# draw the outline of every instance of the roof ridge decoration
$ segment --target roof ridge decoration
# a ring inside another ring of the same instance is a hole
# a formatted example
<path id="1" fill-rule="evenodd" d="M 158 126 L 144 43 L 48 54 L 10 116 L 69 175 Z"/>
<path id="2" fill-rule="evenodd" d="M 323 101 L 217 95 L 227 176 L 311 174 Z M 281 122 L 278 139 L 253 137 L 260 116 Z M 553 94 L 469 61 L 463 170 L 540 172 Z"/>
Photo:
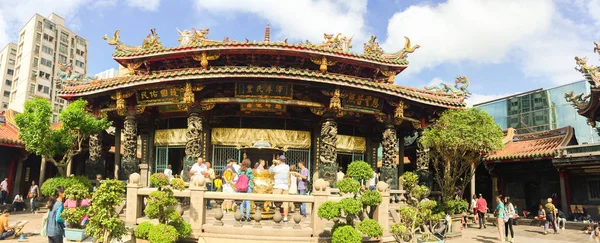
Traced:
<path id="1" fill-rule="evenodd" d="M 425 86 L 424 88 L 429 91 L 440 93 L 448 93 L 458 98 L 460 98 L 461 102 L 472 94 L 467 90 L 470 85 L 470 81 L 468 77 L 464 76 L 457 76 L 455 80 L 455 84 L 452 86 L 445 83 L 440 83 L 435 85 Z"/>
<path id="2" fill-rule="evenodd" d="M 120 30 L 116 30 L 111 40 L 106 34 L 102 38 L 107 41 L 109 45 L 114 45 L 116 50 L 113 56 L 123 57 L 133 55 L 144 55 L 149 53 L 144 50 L 160 51 L 169 51 L 183 48 L 222 45 L 228 45 L 240 43 L 263 46 L 279 46 L 298 47 L 343 53 L 383 60 L 387 62 L 406 65 L 408 54 L 412 53 L 421 46 L 417 45 L 412 46 L 409 38 L 405 37 L 406 42 L 403 49 L 393 53 L 385 53 L 376 40 L 376 36 L 373 35 L 367 43 L 364 43 L 364 53 L 360 54 L 351 52 L 353 36 L 351 37 L 344 36 L 340 33 L 335 34 L 325 33 L 323 42 L 318 44 L 313 44 L 308 40 L 295 44 L 288 43 L 288 39 L 281 41 L 271 41 L 270 34 L 270 28 L 267 24 L 264 35 L 264 39 L 259 42 L 255 41 L 251 42 L 247 39 L 243 42 L 238 42 L 225 37 L 222 41 L 218 40 L 211 40 L 207 38 L 209 32 L 209 28 L 198 30 L 194 29 L 181 31 L 177 29 L 179 36 L 179 46 L 170 48 L 163 47 L 157 36 L 155 27 L 151 29 L 151 34 L 146 37 L 141 46 L 131 46 L 123 44 L 119 39 Z"/>
<path id="3" fill-rule="evenodd" d="M 95 78 L 88 74 L 81 74 L 73 73 L 73 68 L 71 63 L 65 65 L 65 64 L 59 62 L 58 64 L 59 72 L 58 76 L 54 79 L 58 82 L 56 83 L 66 87 L 71 86 L 75 86 L 84 84 L 92 82 Z"/>

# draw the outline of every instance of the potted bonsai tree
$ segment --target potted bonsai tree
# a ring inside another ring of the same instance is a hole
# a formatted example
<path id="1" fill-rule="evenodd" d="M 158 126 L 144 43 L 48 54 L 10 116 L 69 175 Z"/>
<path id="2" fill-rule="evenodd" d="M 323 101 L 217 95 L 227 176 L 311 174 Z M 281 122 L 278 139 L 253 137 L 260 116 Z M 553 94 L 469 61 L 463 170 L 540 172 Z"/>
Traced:
<path id="1" fill-rule="evenodd" d="M 187 237 L 191 232 L 191 225 L 183 220 L 179 211 L 175 209 L 179 202 L 171 189 L 180 190 L 185 190 L 185 184 L 182 179 L 176 178 L 169 182 L 169 178 L 160 173 L 156 173 L 150 176 L 150 183 L 152 187 L 157 187 L 159 190 L 150 193 L 148 203 L 144 212 L 149 219 L 158 219 L 158 225 L 153 225 L 149 223 L 140 224 L 135 230 L 135 238 L 146 239 L 152 242 L 173 243 L 180 239 Z"/>
<path id="2" fill-rule="evenodd" d="M 373 211 L 378 204 L 381 203 L 381 196 L 379 192 L 375 191 L 366 191 L 361 193 L 359 181 L 368 179 L 372 177 L 373 171 L 368 163 L 361 161 L 353 161 L 348 168 L 348 178 L 344 179 L 337 183 L 338 189 L 346 196 L 338 202 L 327 201 L 319 207 L 317 212 L 319 217 L 333 221 L 334 225 L 331 231 L 332 235 L 332 243 L 363 242 L 363 234 L 365 237 L 364 241 L 367 242 L 373 241 L 378 242 L 383 234 L 383 229 L 378 222 L 372 219 Z"/>
<path id="3" fill-rule="evenodd" d="M 124 200 L 124 196 L 126 191 L 126 186 L 124 182 L 118 180 L 108 179 L 103 182 L 97 189 L 92 198 L 92 204 L 89 210 L 90 219 L 86 229 L 86 233 L 92 236 L 100 243 L 107 243 L 114 239 L 117 240 L 121 240 L 122 236 L 126 234 L 126 230 L 124 220 L 120 219 L 116 211 L 115 206 L 120 204 Z"/>
<path id="4" fill-rule="evenodd" d="M 61 217 L 65 220 L 66 224 L 65 233 L 65 239 L 73 241 L 80 241 L 84 240 L 87 236 L 85 232 L 85 225 L 81 223 L 88 213 L 88 207 L 81 207 L 81 201 L 89 197 L 89 191 L 87 187 L 79 183 L 75 183 L 65 189 L 65 197 L 67 200 L 71 200 L 76 203 L 75 207 L 71 208 L 65 208 L 61 214 Z"/>
<path id="5" fill-rule="evenodd" d="M 410 243 L 432 242 L 436 243 L 444 241 L 434 235 L 441 221 L 441 214 L 436 214 L 432 211 L 437 205 L 436 201 L 425 199 L 431 190 L 423 185 L 418 186 L 418 175 L 411 172 L 405 172 L 401 178 L 405 191 L 406 189 L 407 206 L 401 207 L 398 211 L 400 215 L 401 222 L 393 224 L 390 228 L 391 233 L 397 242 L 412 242 Z"/>

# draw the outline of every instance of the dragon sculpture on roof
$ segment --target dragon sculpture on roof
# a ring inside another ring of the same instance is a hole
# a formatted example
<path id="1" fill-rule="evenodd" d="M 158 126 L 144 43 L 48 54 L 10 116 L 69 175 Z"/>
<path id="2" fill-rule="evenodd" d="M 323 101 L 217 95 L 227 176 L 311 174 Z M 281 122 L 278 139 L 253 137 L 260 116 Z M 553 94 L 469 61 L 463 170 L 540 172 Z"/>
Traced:
<path id="1" fill-rule="evenodd" d="M 468 90 L 468 88 L 470 84 L 468 77 L 464 76 L 458 76 L 455 81 L 455 85 L 449 85 L 444 83 L 440 83 L 435 85 L 425 86 L 425 89 L 430 91 L 453 94 L 458 97 L 462 97 L 462 100 L 467 97 L 471 95 L 471 94 Z"/>
<path id="2" fill-rule="evenodd" d="M 587 65 L 587 58 L 585 57 L 575 57 L 576 62 L 577 66 L 575 69 L 585 75 L 588 80 L 591 81 L 591 85 L 594 87 L 600 87 L 600 74 L 598 71 L 598 67 L 596 66 L 591 65 Z M 598 49 L 594 48 L 595 52 Z"/>
<path id="3" fill-rule="evenodd" d="M 86 74 L 81 74 L 73 73 L 73 71 L 72 64 L 68 64 L 66 65 L 62 63 L 58 64 L 59 69 L 59 73 L 57 77 L 56 78 L 57 84 L 59 84 L 66 87 L 69 86 L 75 86 L 83 84 L 88 83 L 95 79 L 93 76 Z"/>
<path id="4" fill-rule="evenodd" d="M 571 103 L 572 106 L 578 109 L 582 109 L 586 107 L 589 102 L 590 96 L 591 95 L 583 96 L 584 95 L 583 93 L 576 95 L 575 95 L 573 91 L 569 91 L 571 92 L 565 93 L 564 97 L 566 101 Z"/>
<path id="5" fill-rule="evenodd" d="M 108 38 L 109 37 L 105 34 L 102 38 L 102 39 L 106 40 L 109 45 L 115 46 L 116 53 L 117 52 L 124 52 L 126 53 L 131 52 L 135 52 L 141 50 L 141 47 L 137 46 L 131 46 L 123 44 L 120 40 L 120 30 L 116 30 L 114 34 L 112 39 Z"/>

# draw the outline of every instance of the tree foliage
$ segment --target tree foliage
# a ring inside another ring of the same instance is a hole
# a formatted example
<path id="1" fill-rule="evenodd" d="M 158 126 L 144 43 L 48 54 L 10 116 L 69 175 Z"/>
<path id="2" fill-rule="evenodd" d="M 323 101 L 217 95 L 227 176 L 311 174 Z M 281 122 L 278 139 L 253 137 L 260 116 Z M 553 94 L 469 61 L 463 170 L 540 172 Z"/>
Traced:
<path id="1" fill-rule="evenodd" d="M 485 155 L 503 148 L 502 139 L 504 135 L 499 126 L 494 123 L 493 118 L 483 111 L 479 109 L 469 109 L 465 110 L 448 110 L 443 113 L 435 124 L 424 131 L 420 141 L 422 147 L 429 150 L 428 154 L 430 158 L 436 173 L 435 179 L 442 191 L 442 196 L 445 201 L 450 200 L 459 188 L 462 192 L 470 179 L 474 172 L 471 169 L 471 164 L 478 165 Z"/>
<path id="2" fill-rule="evenodd" d="M 25 144 L 27 150 L 41 156 L 46 160 L 54 164 L 58 169 L 60 175 L 65 176 L 70 171 L 65 171 L 71 163 L 74 157 L 82 151 L 82 146 L 85 141 L 90 135 L 98 133 L 108 128 L 112 124 L 106 118 L 98 119 L 86 110 L 88 102 L 84 100 L 77 100 L 68 105 L 59 115 L 62 125 L 57 129 L 52 129 L 51 119 L 52 117 L 52 111 L 50 102 L 42 98 L 36 98 L 31 100 L 26 101 L 24 105 L 24 112 L 16 115 L 15 119 L 19 130 L 20 138 Z"/>

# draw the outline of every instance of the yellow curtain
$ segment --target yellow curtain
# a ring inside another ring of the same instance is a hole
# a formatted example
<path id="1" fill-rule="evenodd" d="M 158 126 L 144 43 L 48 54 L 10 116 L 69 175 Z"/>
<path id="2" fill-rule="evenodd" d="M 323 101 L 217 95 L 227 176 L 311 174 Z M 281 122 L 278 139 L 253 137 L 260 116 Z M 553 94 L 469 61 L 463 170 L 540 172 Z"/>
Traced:
<path id="1" fill-rule="evenodd" d="M 363 153 L 366 149 L 366 140 L 364 137 L 360 137 L 343 135 L 337 135 L 336 150 L 342 152 L 359 152 Z"/>
<path id="2" fill-rule="evenodd" d="M 288 148 L 310 148 L 311 140 L 310 132 L 305 131 L 283 130 L 255 129 L 233 128 L 212 128 L 211 144 L 216 145 L 222 145 L 235 146 L 239 148 L 246 147 L 252 147 L 254 142 L 261 141 L 265 141 L 269 142 L 272 148 L 277 148 L 285 150 Z"/>
<path id="3" fill-rule="evenodd" d="M 156 130 L 155 133 L 154 140 L 154 144 L 157 146 L 163 146 L 167 145 L 172 146 L 181 145 L 185 145 L 187 140 L 186 135 L 186 133 L 187 129 L 183 128 L 185 129 L 172 129 Z"/>

